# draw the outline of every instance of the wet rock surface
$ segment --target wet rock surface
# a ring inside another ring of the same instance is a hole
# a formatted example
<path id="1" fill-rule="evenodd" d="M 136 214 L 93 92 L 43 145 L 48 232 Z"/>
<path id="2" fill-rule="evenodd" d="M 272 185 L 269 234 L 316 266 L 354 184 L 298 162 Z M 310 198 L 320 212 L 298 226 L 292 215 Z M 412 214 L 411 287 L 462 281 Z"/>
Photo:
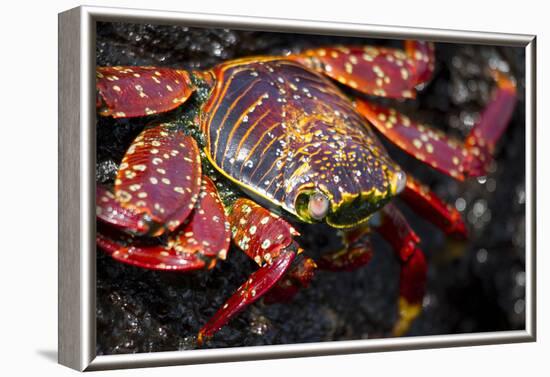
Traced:
<path id="1" fill-rule="evenodd" d="M 433 171 L 410 158 L 388 144 L 391 155 L 410 172 L 428 184 L 443 198 L 457 207 L 465 218 L 471 235 L 466 243 L 448 239 L 434 227 L 398 203 L 421 238 L 429 263 L 428 290 L 424 303 L 424 310 L 407 335 L 430 335 L 522 329 L 525 325 L 525 175 L 524 74 L 522 49 L 436 44 L 437 62 L 434 78 L 416 100 L 396 104 L 400 109 L 414 119 L 433 124 L 451 134 L 462 137 L 466 134 L 490 96 L 492 85 L 484 67 L 491 65 L 511 70 L 518 80 L 520 100 L 511 124 L 498 148 L 496 160 L 489 176 L 460 183 Z M 232 249 L 227 260 L 218 264 L 213 270 L 183 274 L 149 271 L 116 262 L 97 250 L 97 354 L 105 354 L 166 351 L 196 348 L 195 333 L 255 268 L 254 263 L 236 249 Z M 204 348 L 331 341 L 382 337 L 387 336 L 396 318 L 399 267 L 388 246 L 374 235 L 375 255 L 369 265 L 354 272 L 317 272 L 309 289 L 303 290 L 290 303 L 266 305 L 260 300 L 227 325 Z M 224 60 L 248 55 L 281 54 L 311 46 L 341 43 L 356 44 L 399 45 L 399 42 L 244 31 L 193 29 L 174 26 L 139 25 L 115 23 L 99 23 L 97 33 L 97 65 L 154 65 L 200 69 L 206 69 Z M 97 127 L 97 181 L 109 184 L 126 149 L 148 120 L 99 119 Z M 336 233 L 326 226 L 302 226 L 300 243 L 313 258 L 339 245 Z"/>

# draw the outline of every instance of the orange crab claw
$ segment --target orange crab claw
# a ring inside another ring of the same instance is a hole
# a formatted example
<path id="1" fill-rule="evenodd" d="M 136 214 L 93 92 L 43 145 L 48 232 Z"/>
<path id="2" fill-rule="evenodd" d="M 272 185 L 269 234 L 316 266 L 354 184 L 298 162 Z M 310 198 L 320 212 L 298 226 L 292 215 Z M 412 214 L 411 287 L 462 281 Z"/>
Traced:
<path id="1" fill-rule="evenodd" d="M 166 68 L 151 67 L 116 66 L 114 67 L 98 67 L 96 71 L 97 80 L 96 85 L 98 93 L 97 104 L 100 115 L 118 118 L 146 116 L 171 110 L 179 106 L 187 100 L 194 91 L 190 78 L 189 73 L 185 71 Z"/>
<path id="2" fill-rule="evenodd" d="M 347 86 L 366 94 L 392 98 L 415 98 L 415 87 L 429 80 L 434 69 L 434 51 L 432 43 L 419 41 L 407 41 L 404 50 L 390 48 L 347 46 L 320 48 L 308 50 L 300 54 L 290 56 L 290 58 L 318 71 Z"/>
<path id="3" fill-rule="evenodd" d="M 201 182 L 201 170 L 199 150 L 195 140 L 165 124 L 148 127 L 135 139 L 127 151 L 119 167 L 114 187 L 114 196 L 119 205 L 126 210 L 140 215 L 142 223 L 141 229 L 147 228 L 147 235 L 161 235 L 166 229 L 172 231 L 179 227 L 192 211 L 198 198 Z M 112 221 L 112 217 L 99 217 L 105 221 L 120 227 L 119 223 Z M 138 230 L 137 234 L 144 234 Z"/>

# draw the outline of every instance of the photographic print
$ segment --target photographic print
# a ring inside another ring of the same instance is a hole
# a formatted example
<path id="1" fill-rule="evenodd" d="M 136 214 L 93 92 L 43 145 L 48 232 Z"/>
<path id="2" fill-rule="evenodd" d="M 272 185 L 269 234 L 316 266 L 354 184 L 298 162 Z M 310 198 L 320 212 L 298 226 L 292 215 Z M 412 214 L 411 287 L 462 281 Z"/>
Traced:
<path id="1" fill-rule="evenodd" d="M 521 48 L 428 42 L 417 40 L 389 40 L 116 22 L 97 23 L 97 354 L 148 352 L 496 331 L 525 329 L 525 193 L 524 52 Z"/>
<path id="2" fill-rule="evenodd" d="M 534 36 L 373 26 L 122 9 L 80 7 L 60 14 L 59 330 L 60 363 L 81 370 L 105 369 L 533 341 L 535 337 L 535 263 Z"/>

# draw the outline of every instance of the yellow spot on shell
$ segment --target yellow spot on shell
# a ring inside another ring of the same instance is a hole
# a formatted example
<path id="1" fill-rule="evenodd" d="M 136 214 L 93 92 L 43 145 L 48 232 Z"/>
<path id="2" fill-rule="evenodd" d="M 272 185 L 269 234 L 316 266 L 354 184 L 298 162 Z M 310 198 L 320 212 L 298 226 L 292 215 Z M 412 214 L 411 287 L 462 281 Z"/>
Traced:
<path id="1" fill-rule="evenodd" d="M 428 153 L 432 153 L 434 152 L 434 148 L 432 144 L 428 143 L 427 145 L 426 143 L 426 149 Z"/>

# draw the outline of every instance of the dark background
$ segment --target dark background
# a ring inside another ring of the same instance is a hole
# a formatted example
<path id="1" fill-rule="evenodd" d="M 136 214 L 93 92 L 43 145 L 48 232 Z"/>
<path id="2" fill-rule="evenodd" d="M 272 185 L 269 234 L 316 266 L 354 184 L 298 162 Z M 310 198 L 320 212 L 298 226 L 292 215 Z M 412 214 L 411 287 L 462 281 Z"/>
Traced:
<path id="1" fill-rule="evenodd" d="M 466 134 L 490 96 L 492 84 L 485 67 L 494 66 L 510 70 L 518 81 L 519 99 L 513 119 L 500 144 L 495 161 L 488 176 L 459 183 L 422 165 L 386 143 L 392 156 L 410 172 L 428 184 L 443 198 L 460 209 L 471 233 L 467 242 L 450 240 L 434 227 L 398 203 L 422 241 L 421 245 L 429 261 L 428 290 L 424 303 L 424 311 L 408 333 L 412 336 L 523 329 L 525 325 L 525 183 L 524 58 L 523 49 L 436 43 L 437 64 L 433 79 L 416 100 L 392 104 L 414 119 L 432 124 L 460 138 Z M 213 270 L 185 274 L 149 271 L 115 262 L 98 250 L 97 257 L 97 354 L 163 351 L 195 348 L 196 332 L 256 267 L 244 254 L 232 248 L 227 261 L 219 263 Z M 318 271 L 309 289 L 301 291 L 290 303 L 265 305 L 260 301 L 253 305 L 220 331 L 205 347 L 218 347 L 327 341 L 387 337 L 396 318 L 399 266 L 388 246 L 374 235 L 375 256 L 369 265 L 354 272 L 331 273 Z M 97 29 L 97 65 L 154 65 L 204 70 L 224 60 L 249 55 L 295 52 L 307 47 L 340 43 L 400 46 L 400 41 L 379 40 L 216 29 L 194 29 L 182 27 L 109 23 L 99 23 Z M 97 181 L 111 184 L 119 162 L 128 146 L 144 125 L 144 121 L 97 119 Z M 302 226 L 300 242 L 310 257 L 314 257 L 337 246 L 335 230 L 322 226 Z"/>

